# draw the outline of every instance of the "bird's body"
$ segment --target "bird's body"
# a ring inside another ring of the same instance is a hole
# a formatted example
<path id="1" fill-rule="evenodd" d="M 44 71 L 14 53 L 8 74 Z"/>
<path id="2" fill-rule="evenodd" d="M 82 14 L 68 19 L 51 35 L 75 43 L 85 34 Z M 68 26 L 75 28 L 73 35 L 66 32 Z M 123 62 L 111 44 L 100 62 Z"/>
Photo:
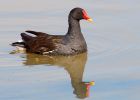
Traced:
<path id="1" fill-rule="evenodd" d="M 15 42 L 11 44 L 14 46 L 18 46 L 26 48 L 26 51 L 29 52 L 40 54 L 47 55 L 72 55 L 81 53 L 87 51 L 87 46 L 84 38 L 81 32 L 80 24 L 79 22 L 82 18 L 83 20 L 83 12 L 82 14 L 83 9 L 79 8 L 75 8 L 70 12 L 68 20 L 69 24 L 68 33 L 67 31 L 66 35 L 52 35 L 45 33 L 41 32 L 31 31 L 29 30 L 25 32 L 33 34 L 36 36 L 31 36 L 25 33 L 21 33 L 21 35 L 23 42 Z M 86 14 L 85 16 L 87 16 Z"/>

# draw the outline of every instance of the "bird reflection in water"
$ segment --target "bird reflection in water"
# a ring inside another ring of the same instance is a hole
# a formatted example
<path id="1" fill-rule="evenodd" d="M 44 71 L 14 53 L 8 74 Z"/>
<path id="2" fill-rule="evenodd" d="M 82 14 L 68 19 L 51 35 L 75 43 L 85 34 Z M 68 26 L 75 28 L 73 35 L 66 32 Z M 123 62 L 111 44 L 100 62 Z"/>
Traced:
<path id="1" fill-rule="evenodd" d="M 71 81 L 72 86 L 74 89 L 73 93 L 79 98 L 85 98 L 89 96 L 90 86 L 94 85 L 94 81 L 88 82 L 86 82 L 82 81 L 84 70 L 87 58 L 87 53 L 85 53 L 81 54 L 72 56 L 45 56 L 34 54 L 28 54 L 26 55 L 26 59 L 24 63 L 26 65 L 38 65 L 43 64 L 56 65 L 61 67 L 65 67 L 64 68 L 68 73 L 70 75 Z"/>

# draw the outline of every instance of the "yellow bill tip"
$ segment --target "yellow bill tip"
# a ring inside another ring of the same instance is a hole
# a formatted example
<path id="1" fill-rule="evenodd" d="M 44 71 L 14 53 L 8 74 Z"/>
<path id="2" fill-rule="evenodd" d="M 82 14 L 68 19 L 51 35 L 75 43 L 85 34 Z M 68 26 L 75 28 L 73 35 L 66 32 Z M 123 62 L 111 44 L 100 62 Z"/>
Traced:
<path id="1" fill-rule="evenodd" d="M 88 20 L 86 21 L 93 22 L 93 19 L 89 18 L 90 19 L 86 19 Z"/>
<path id="2" fill-rule="evenodd" d="M 93 81 L 91 82 L 90 83 L 91 86 L 95 85 L 95 82 Z"/>

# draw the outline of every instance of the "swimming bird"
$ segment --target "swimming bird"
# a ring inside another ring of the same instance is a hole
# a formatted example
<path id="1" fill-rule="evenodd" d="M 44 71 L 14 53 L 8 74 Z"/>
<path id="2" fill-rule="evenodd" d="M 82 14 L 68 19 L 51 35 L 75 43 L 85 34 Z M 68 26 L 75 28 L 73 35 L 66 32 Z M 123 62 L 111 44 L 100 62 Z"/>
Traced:
<path id="1" fill-rule="evenodd" d="M 21 42 L 16 42 L 12 43 L 12 46 L 17 46 L 22 47 L 26 49 L 26 52 L 34 53 L 38 54 L 47 55 L 73 55 L 85 52 L 87 51 L 87 45 L 83 35 L 81 31 L 80 22 L 80 20 L 84 19 L 90 22 L 93 20 L 89 17 L 84 9 L 77 7 L 78 8 L 73 8 L 70 12 L 68 18 L 68 25 L 69 25 L 67 33 L 64 35 L 53 35 L 42 32 L 38 32 L 30 30 L 24 31 L 32 34 L 36 36 L 32 36 L 25 33 L 21 33 L 21 36 L 23 41 Z"/>

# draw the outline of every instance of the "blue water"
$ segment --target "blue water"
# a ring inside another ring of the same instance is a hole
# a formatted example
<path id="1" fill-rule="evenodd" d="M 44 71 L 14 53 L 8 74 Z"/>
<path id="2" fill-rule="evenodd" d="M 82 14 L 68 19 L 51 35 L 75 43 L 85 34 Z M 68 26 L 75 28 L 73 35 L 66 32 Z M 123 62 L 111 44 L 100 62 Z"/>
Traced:
<path id="1" fill-rule="evenodd" d="M 140 15 L 139 11 L 140 7 L 140 0 L 113 0 L 101 0 L 83 1 L 61 0 L 57 1 L 41 0 L 10 0 L 0 0 L 0 68 L 0 100 L 68 100 L 78 100 L 82 98 L 89 100 L 138 100 L 140 97 L 139 95 L 140 91 L 140 31 L 139 25 L 140 21 Z M 85 9 L 90 17 L 95 21 L 93 23 L 89 23 L 85 21 L 81 21 L 81 25 L 83 34 L 87 42 L 88 48 L 88 53 L 71 57 L 43 57 L 41 56 L 23 53 L 10 54 L 15 48 L 11 47 L 9 44 L 18 40 L 20 40 L 20 33 L 28 29 L 33 30 L 46 32 L 52 34 L 65 34 L 67 30 L 67 17 L 70 10 L 75 7 L 81 7 Z M 90 87 L 89 96 L 86 96 L 86 82 L 90 82 L 95 81 L 95 85 Z"/>

